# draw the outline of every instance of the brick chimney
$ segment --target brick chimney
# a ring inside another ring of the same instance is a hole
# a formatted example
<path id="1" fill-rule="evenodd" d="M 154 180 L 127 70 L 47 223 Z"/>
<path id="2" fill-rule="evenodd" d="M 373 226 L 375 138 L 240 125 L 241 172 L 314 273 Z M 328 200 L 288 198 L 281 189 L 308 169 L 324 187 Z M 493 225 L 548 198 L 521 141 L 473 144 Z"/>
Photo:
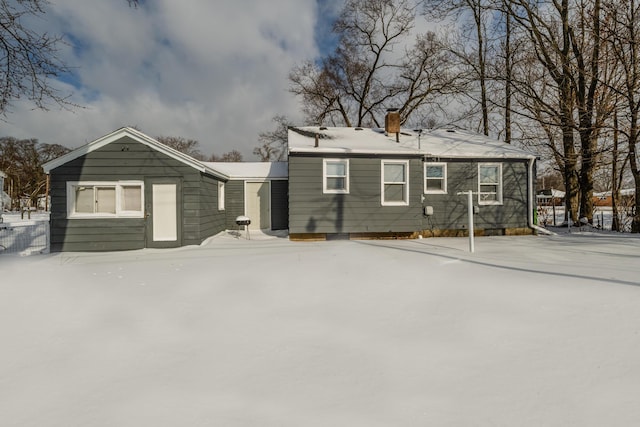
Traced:
<path id="1" fill-rule="evenodd" d="M 385 117 L 385 132 L 389 134 L 396 133 L 396 142 L 399 142 L 400 124 L 400 116 L 399 112 L 397 108 L 389 108 Z"/>

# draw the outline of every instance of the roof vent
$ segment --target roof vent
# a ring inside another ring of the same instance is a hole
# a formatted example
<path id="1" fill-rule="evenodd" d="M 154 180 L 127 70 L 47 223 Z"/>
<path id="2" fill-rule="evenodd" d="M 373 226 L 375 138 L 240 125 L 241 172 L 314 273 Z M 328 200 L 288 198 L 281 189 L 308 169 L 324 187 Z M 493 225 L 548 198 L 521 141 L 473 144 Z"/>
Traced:
<path id="1" fill-rule="evenodd" d="M 364 129 L 361 127 L 357 127 L 353 130 L 360 131 Z"/>
<path id="2" fill-rule="evenodd" d="M 455 130 L 453 129 L 448 129 L 447 132 L 451 133 L 455 133 Z"/>
<path id="3" fill-rule="evenodd" d="M 327 127 L 325 126 L 321 126 L 320 125 L 319 130 L 327 130 Z"/>

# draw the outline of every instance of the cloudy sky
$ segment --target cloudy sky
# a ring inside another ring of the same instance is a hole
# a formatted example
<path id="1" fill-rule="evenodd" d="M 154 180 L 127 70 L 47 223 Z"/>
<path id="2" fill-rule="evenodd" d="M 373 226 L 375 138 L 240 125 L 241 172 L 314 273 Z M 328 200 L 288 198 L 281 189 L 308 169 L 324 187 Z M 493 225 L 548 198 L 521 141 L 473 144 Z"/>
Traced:
<path id="1" fill-rule="evenodd" d="M 37 24 L 52 33 L 63 34 L 69 44 L 62 47 L 61 56 L 75 71 L 61 82 L 62 89 L 73 93 L 72 101 L 83 106 L 72 111 L 61 110 L 55 105 L 48 111 L 33 110 L 32 104 L 18 102 L 0 127 L 0 135 L 21 138 L 36 138 L 45 143 L 56 143 L 75 148 L 123 126 L 134 126 L 151 136 L 179 136 L 198 140 L 203 154 L 220 154 L 236 149 L 243 153 L 245 160 L 258 160 L 251 153 L 257 142 L 258 132 L 273 129 L 272 117 L 277 114 L 285 114 L 295 120 L 301 118 L 298 101 L 288 90 L 288 73 L 295 64 L 314 58 L 331 46 L 331 40 L 327 33 L 344 0 L 182 0 L 143 1 L 137 9 L 130 8 L 126 1 L 52 0 L 46 14 Z"/>

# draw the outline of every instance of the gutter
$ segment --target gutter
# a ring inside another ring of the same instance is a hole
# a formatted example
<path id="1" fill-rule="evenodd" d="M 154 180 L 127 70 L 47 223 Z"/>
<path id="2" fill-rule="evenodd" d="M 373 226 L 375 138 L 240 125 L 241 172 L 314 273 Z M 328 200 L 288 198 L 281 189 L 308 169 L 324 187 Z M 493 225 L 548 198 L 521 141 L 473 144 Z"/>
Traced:
<path id="1" fill-rule="evenodd" d="M 556 233 L 539 226 L 534 223 L 533 212 L 534 207 L 535 209 L 535 200 L 533 180 L 533 169 L 535 162 L 536 158 L 530 158 L 529 163 L 528 173 L 529 199 L 528 219 L 529 227 L 540 233 L 548 235 L 556 235 Z"/>

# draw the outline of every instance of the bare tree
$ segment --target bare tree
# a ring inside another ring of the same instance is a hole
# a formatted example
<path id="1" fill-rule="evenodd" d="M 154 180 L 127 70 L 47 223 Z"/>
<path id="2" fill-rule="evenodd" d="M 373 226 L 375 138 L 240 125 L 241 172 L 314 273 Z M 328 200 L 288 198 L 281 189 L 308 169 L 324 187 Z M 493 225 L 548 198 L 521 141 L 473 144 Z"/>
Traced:
<path id="1" fill-rule="evenodd" d="M 415 4 L 409 0 L 347 0 L 345 5 L 333 28 L 339 40 L 334 52 L 317 62 L 306 62 L 296 67 L 290 72 L 291 91 L 301 98 L 307 121 L 314 124 L 353 126 L 380 126 L 385 112 L 389 107 L 399 108 L 402 124 L 424 106 L 435 102 L 435 95 L 446 89 L 450 91 L 450 76 L 451 64 L 446 62 L 446 52 L 434 34 L 415 35 L 413 31 L 415 16 Z"/>
<path id="2" fill-rule="evenodd" d="M 581 150 L 580 181 L 580 214 L 593 224 L 593 209 L 594 173 L 599 164 L 598 159 L 600 152 L 598 145 L 599 135 L 613 109 L 607 86 L 603 84 L 604 76 L 601 54 L 602 50 L 601 26 L 602 22 L 601 4 L 600 0 L 593 0 L 589 2 L 577 2 L 574 23 L 571 28 L 571 38 L 573 54 L 575 59 L 575 76 L 572 83 L 575 87 L 576 102 L 578 118 L 578 129 Z"/>
<path id="3" fill-rule="evenodd" d="M 18 1 L 0 0 L 0 114 L 6 115 L 15 100 L 24 97 L 34 103 L 37 108 L 46 109 L 51 102 L 66 107 L 71 105 L 68 99 L 69 94 L 64 94 L 49 83 L 54 79 L 69 72 L 68 68 L 58 55 L 58 47 L 62 40 L 60 36 L 51 35 L 47 33 L 40 33 L 28 27 L 26 21 L 30 17 L 41 17 L 44 13 L 44 6 L 47 0 L 30 0 Z"/>
<path id="4" fill-rule="evenodd" d="M 220 156 L 214 154 L 210 156 L 209 161 L 214 162 L 242 162 L 243 158 L 242 154 L 236 150 L 232 150 L 232 151 L 225 153 Z"/>
<path id="5" fill-rule="evenodd" d="M 189 139 L 183 137 L 167 136 L 159 136 L 155 138 L 159 142 L 176 150 L 188 155 L 198 160 L 204 160 L 205 156 L 200 152 L 199 147 L 199 143 L 197 140 Z"/>
<path id="6" fill-rule="evenodd" d="M 480 130 L 485 135 L 489 135 L 489 110 L 488 87 L 489 81 L 487 60 L 489 47 L 487 31 L 487 22 L 491 20 L 491 15 L 494 7 L 489 0 L 424 0 L 424 7 L 426 18 L 441 20 L 453 19 L 457 22 L 459 30 L 459 41 L 450 44 L 451 51 L 462 64 L 466 67 L 468 84 L 478 87 L 460 93 L 478 102 L 481 117 Z M 479 96 L 479 100 L 477 100 L 476 92 Z"/>
<path id="7" fill-rule="evenodd" d="M 527 0 L 510 0 L 513 20 L 528 40 L 531 51 L 528 61 L 520 62 L 520 77 L 513 80 L 518 83 L 513 86 L 519 93 L 519 100 L 526 106 L 531 118 L 538 121 L 555 141 L 556 137 L 555 127 L 560 133 L 559 151 L 553 144 L 554 156 L 564 176 L 566 193 L 565 197 L 566 213 L 573 222 L 577 221 L 579 193 L 578 153 L 575 144 L 575 96 L 573 84 L 571 29 L 569 0 L 531 2 Z M 535 80 L 531 80 L 533 72 L 537 74 Z M 543 85 L 543 97 L 539 91 Z"/>
<path id="8" fill-rule="evenodd" d="M 65 42 L 62 36 L 49 34 L 29 27 L 28 22 L 29 18 L 42 18 L 45 13 L 45 6 L 50 3 L 46 0 L 0 0 L 0 116 L 6 116 L 17 99 L 26 98 L 39 109 L 47 110 L 52 104 L 67 108 L 78 107 L 70 99 L 71 94 L 62 92 L 51 81 L 71 72 L 70 68 L 59 55 L 59 46 Z M 127 0 L 130 6 L 135 7 L 139 5 L 139 0 Z"/>
<path id="9" fill-rule="evenodd" d="M 258 139 L 261 144 L 254 149 L 252 154 L 256 155 L 261 161 L 283 161 L 287 159 L 288 128 L 291 123 L 289 119 L 283 115 L 275 115 L 272 120 L 275 124 L 275 129 L 271 131 L 260 132 Z"/>
<path id="10" fill-rule="evenodd" d="M 635 208 L 630 231 L 636 233 L 640 232 L 640 167 L 638 163 L 638 145 L 640 141 L 640 23 L 638 19 L 640 12 L 640 3 L 636 0 L 620 0 L 604 4 L 605 13 L 609 26 L 606 37 L 608 45 L 611 49 L 615 62 L 619 68 L 620 84 L 612 86 L 622 102 L 623 125 L 616 120 L 615 129 L 624 135 L 627 141 L 628 154 L 627 158 L 634 182 L 635 190 Z"/>
<path id="11" fill-rule="evenodd" d="M 12 189 L 10 196 L 14 204 L 19 197 L 27 196 L 35 203 L 38 195 L 43 192 L 46 179 L 42 166 L 45 163 L 69 152 L 69 149 L 57 144 L 46 144 L 40 143 L 35 139 L 18 139 L 11 137 L 1 137 L 0 142 L 0 169 L 6 173 Z"/>

